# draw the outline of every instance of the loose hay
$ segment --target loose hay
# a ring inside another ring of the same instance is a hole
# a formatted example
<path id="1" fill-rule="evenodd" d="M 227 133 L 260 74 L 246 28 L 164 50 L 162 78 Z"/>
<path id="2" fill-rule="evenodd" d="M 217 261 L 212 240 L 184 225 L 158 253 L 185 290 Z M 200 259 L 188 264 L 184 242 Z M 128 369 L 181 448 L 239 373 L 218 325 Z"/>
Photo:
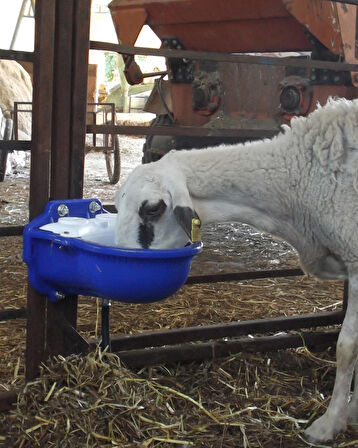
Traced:
<path id="1" fill-rule="evenodd" d="M 14 412 L 0 415 L 0 439 L 5 447 L 133 447 L 169 447 L 242 448 L 299 448 L 308 446 L 301 438 L 301 430 L 314 418 L 325 411 L 333 385 L 334 373 L 334 353 L 326 352 L 317 359 L 305 349 L 275 352 L 264 355 L 241 354 L 227 359 L 147 369 L 137 372 L 128 371 L 113 354 L 104 358 L 100 352 L 83 358 L 75 357 L 53 359 L 44 367 L 40 378 L 26 387 Z M 342 303 L 343 282 L 319 282 L 306 277 L 300 277 L 186 286 L 173 297 L 163 302 L 135 305 L 113 303 L 111 314 L 111 334 L 116 335 L 137 333 L 150 330 L 211 324 L 267 317 L 273 317 L 339 309 Z M 0 305 L 2 309 L 25 306 L 26 286 L 26 269 L 21 260 L 21 238 L 3 238 L 0 254 Z M 24 386 L 23 373 L 25 334 L 25 319 L 0 323 L 0 350 L 3 361 L 0 365 L 0 379 L 5 389 Z M 97 300 L 79 297 L 78 330 L 85 337 L 99 336 L 100 329 Z M 351 426 L 347 433 L 340 436 L 332 447 L 358 447 L 358 431 Z"/>
<path id="2" fill-rule="evenodd" d="M 0 433 L 7 447 L 128 447 L 199 447 L 296 448 L 309 446 L 302 438 L 301 431 L 311 419 L 325 411 L 333 383 L 335 366 L 327 352 L 324 359 L 303 349 L 276 352 L 265 356 L 242 354 L 223 360 L 212 362 L 145 369 L 137 373 L 126 369 L 116 355 L 103 353 L 99 350 L 85 357 L 72 356 L 67 358 L 57 357 L 42 366 L 40 378 L 28 384 L 19 398 L 16 409 L 0 420 Z M 339 436 L 333 447 L 358 446 L 358 430 L 351 427 L 348 434 Z"/>

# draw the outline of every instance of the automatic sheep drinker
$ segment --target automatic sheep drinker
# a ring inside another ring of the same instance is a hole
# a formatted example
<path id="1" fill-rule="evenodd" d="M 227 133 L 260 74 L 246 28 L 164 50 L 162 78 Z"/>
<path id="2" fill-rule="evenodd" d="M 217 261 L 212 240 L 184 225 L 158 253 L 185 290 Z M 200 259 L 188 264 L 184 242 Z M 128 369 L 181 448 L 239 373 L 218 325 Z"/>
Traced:
<path id="1" fill-rule="evenodd" d="M 39 292 L 48 296 L 50 300 L 55 301 L 67 295 L 78 294 L 125 302 L 138 303 L 157 301 L 171 296 L 184 284 L 188 276 L 193 257 L 203 249 L 201 241 L 192 243 L 182 248 L 165 250 L 123 249 L 114 246 L 114 238 L 115 214 L 107 213 L 98 199 L 76 199 L 60 201 L 50 201 L 42 214 L 29 223 L 24 229 L 23 258 L 28 267 L 30 284 Z"/>

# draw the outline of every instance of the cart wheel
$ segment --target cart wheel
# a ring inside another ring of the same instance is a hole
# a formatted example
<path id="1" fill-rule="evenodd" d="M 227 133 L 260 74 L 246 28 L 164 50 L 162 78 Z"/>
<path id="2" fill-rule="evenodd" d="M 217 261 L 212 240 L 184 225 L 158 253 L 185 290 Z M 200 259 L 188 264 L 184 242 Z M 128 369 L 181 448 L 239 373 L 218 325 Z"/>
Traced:
<path id="1" fill-rule="evenodd" d="M 109 149 L 105 150 L 105 154 L 106 166 L 110 184 L 115 184 L 119 181 L 121 168 L 121 164 L 119 144 L 119 135 L 109 135 L 109 144 L 113 138 L 113 145 L 107 145 L 109 146 L 113 146 L 113 149 Z"/>

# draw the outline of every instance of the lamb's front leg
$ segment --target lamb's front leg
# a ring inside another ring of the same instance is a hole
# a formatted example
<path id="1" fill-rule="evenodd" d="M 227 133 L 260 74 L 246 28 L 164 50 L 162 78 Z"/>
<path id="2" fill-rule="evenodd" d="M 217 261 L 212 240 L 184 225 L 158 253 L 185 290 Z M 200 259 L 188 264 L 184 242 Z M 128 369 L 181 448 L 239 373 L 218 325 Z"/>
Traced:
<path id="1" fill-rule="evenodd" d="M 330 403 L 324 415 L 316 420 L 305 432 L 306 437 L 312 442 L 326 442 L 333 439 L 337 433 L 345 430 L 348 416 L 348 401 L 353 373 L 358 354 L 358 266 L 355 266 L 356 270 L 349 272 L 349 291 L 347 311 L 337 343 L 337 366 L 335 383 Z"/>

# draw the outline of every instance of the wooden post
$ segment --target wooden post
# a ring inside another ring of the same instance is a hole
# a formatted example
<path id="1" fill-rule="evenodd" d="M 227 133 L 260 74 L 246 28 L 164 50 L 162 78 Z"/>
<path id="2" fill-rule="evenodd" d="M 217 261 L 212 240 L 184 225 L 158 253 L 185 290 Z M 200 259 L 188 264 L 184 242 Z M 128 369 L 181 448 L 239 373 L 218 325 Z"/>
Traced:
<path id="1" fill-rule="evenodd" d="M 85 133 L 85 125 L 87 98 L 87 72 L 89 41 L 90 0 L 37 0 L 35 15 L 35 43 L 32 148 L 30 186 L 30 221 L 41 213 L 49 199 L 82 197 Z M 65 354 L 70 351 L 65 342 L 69 324 L 74 328 L 71 334 L 72 342 L 74 337 L 77 317 L 77 297 L 68 297 L 57 304 L 52 303 L 28 286 L 28 316 L 26 354 L 26 378 L 30 380 L 38 375 L 38 366 L 48 355 Z M 79 337 L 79 347 L 84 345 Z"/>
<path id="2" fill-rule="evenodd" d="M 35 15 L 35 48 L 34 71 L 33 111 L 30 183 L 29 215 L 30 221 L 41 213 L 49 199 L 51 138 L 52 128 L 52 98 L 55 16 L 56 0 L 37 0 Z M 32 379 L 38 374 L 38 366 L 44 358 L 45 344 L 46 310 L 46 298 L 37 292 L 28 284 L 27 306 L 28 310 L 26 351 L 26 376 L 28 380 Z"/>

